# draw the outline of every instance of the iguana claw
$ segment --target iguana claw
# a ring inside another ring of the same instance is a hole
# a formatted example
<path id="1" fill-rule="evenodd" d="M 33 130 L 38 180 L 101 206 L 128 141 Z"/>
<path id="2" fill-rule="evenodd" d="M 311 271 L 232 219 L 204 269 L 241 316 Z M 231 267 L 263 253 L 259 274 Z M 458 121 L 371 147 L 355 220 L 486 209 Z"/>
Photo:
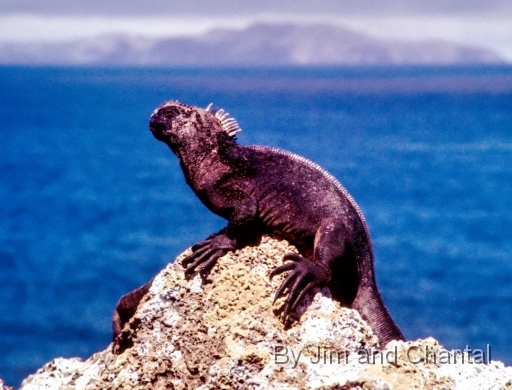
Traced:
<path id="1" fill-rule="evenodd" d="M 215 265 L 219 258 L 226 254 L 226 253 L 235 249 L 234 240 L 231 239 L 224 234 L 218 234 L 216 235 L 211 235 L 205 240 L 193 246 L 192 249 L 193 253 L 182 260 L 182 264 L 185 268 L 185 275 L 190 276 L 199 268 L 199 273 L 204 279 Z"/>
<path id="2" fill-rule="evenodd" d="M 295 253 L 288 253 L 283 258 L 284 261 L 291 260 L 276 268 L 270 273 L 270 279 L 277 275 L 284 273 L 282 272 L 290 271 L 278 289 L 275 295 L 274 302 L 288 292 L 288 296 L 285 301 L 282 312 L 284 321 L 288 322 L 290 315 L 294 312 L 298 305 L 306 295 L 309 292 L 315 287 L 325 284 L 328 280 L 328 275 L 325 269 L 307 258 Z"/>

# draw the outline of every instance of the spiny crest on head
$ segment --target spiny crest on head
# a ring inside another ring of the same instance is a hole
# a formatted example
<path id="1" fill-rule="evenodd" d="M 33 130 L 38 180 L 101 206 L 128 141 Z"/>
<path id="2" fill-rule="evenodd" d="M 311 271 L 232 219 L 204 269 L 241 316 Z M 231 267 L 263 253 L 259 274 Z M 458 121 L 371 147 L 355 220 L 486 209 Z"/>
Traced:
<path id="1" fill-rule="evenodd" d="M 229 113 L 225 112 L 226 111 L 222 109 L 216 110 L 212 110 L 213 103 L 211 103 L 206 107 L 205 111 L 212 113 L 221 123 L 223 129 L 230 137 L 234 137 L 237 133 L 242 131 L 237 122 L 234 118 L 229 117 Z"/>

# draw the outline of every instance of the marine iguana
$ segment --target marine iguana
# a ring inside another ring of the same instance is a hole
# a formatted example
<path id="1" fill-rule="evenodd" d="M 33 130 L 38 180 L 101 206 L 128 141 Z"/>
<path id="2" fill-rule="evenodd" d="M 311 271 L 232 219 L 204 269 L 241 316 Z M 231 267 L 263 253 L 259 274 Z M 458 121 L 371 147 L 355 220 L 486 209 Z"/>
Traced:
<path id="1" fill-rule="evenodd" d="M 281 312 L 286 323 L 294 310 L 307 293 L 317 286 L 328 286 L 334 299 L 358 311 L 371 327 L 383 346 L 391 340 L 404 340 L 403 336 L 384 304 L 375 282 L 372 245 L 367 225 L 361 210 L 347 191 L 333 176 L 316 164 L 291 152 L 265 146 L 242 146 L 236 142 L 235 135 L 240 129 L 236 121 L 223 110 L 201 109 L 171 100 L 157 108 L 151 116 L 149 126 L 155 138 L 167 144 L 178 158 L 187 183 L 205 206 L 216 214 L 228 220 L 227 227 L 192 247 L 193 253 L 183 260 L 186 276 L 193 275 L 197 270 L 202 277 L 206 276 L 221 256 L 238 248 L 257 243 L 264 233 L 286 239 L 297 248 L 300 254 L 290 253 L 284 256 L 284 264 L 273 270 L 270 277 L 289 271 L 276 293 L 275 299 L 287 295 Z M 114 351 L 121 352 L 129 342 L 122 333 L 123 326 L 134 313 L 138 304 L 151 285 L 151 281 L 145 285 L 125 295 L 119 300 L 113 317 Z"/>

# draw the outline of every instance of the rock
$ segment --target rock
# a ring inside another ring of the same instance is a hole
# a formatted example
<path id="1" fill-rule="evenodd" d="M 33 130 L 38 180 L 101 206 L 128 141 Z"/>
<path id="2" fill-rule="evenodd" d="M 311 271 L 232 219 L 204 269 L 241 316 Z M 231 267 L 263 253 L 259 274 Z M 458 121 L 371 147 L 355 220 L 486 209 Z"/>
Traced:
<path id="1" fill-rule="evenodd" d="M 0 390 L 13 390 L 13 388 L 9 386 L 5 385 L 5 384 L 1 378 L 0 379 Z"/>
<path id="2" fill-rule="evenodd" d="M 123 331 L 132 337 L 133 345 L 119 355 L 112 354 L 110 346 L 83 362 L 79 359 L 55 359 L 24 380 L 21 389 L 184 389 L 278 388 L 283 389 L 309 388 L 314 389 L 421 389 L 512 388 L 512 369 L 498 362 L 483 365 L 484 356 L 471 355 L 473 362 L 469 363 L 467 354 L 464 364 L 460 353 L 447 351 L 433 339 L 389 343 L 383 351 L 377 349 L 377 339 L 356 311 L 341 307 L 331 299 L 327 288 L 316 290 L 298 310 L 301 319 L 286 330 L 278 317 L 278 310 L 284 300 L 279 300 L 273 305 L 273 296 L 283 277 L 269 281 L 269 271 L 280 264 L 285 253 L 296 250 L 285 242 L 264 237 L 259 247 L 248 247 L 222 257 L 204 284 L 198 276 L 186 281 L 180 262 L 190 251 L 184 253 L 157 275 L 150 290 L 130 322 Z"/>

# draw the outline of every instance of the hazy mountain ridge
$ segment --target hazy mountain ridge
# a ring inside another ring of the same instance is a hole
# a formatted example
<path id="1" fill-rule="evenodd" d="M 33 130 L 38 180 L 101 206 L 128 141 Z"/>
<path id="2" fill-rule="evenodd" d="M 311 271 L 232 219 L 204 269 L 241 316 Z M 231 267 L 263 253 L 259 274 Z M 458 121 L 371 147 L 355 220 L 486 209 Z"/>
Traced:
<path id="1" fill-rule="evenodd" d="M 79 40 L 64 43 L 20 44 L 7 43 L 0 45 L 0 63 L 7 64 L 123 65 L 198 66 L 239 65 L 364 65 L 391 64 L 399 65 L 414 64 L 493 64 L 505 62 L 500 56 L 490 50 L 438 41 L 406 42 L 395 40 L 381 40 L 338 27 L 325 25 L 271 24 L 253 24 L 244 30 L 215 29 L 202 36 L 160 39 L 118 35 L 99 36 L 95 39 Z"/>

